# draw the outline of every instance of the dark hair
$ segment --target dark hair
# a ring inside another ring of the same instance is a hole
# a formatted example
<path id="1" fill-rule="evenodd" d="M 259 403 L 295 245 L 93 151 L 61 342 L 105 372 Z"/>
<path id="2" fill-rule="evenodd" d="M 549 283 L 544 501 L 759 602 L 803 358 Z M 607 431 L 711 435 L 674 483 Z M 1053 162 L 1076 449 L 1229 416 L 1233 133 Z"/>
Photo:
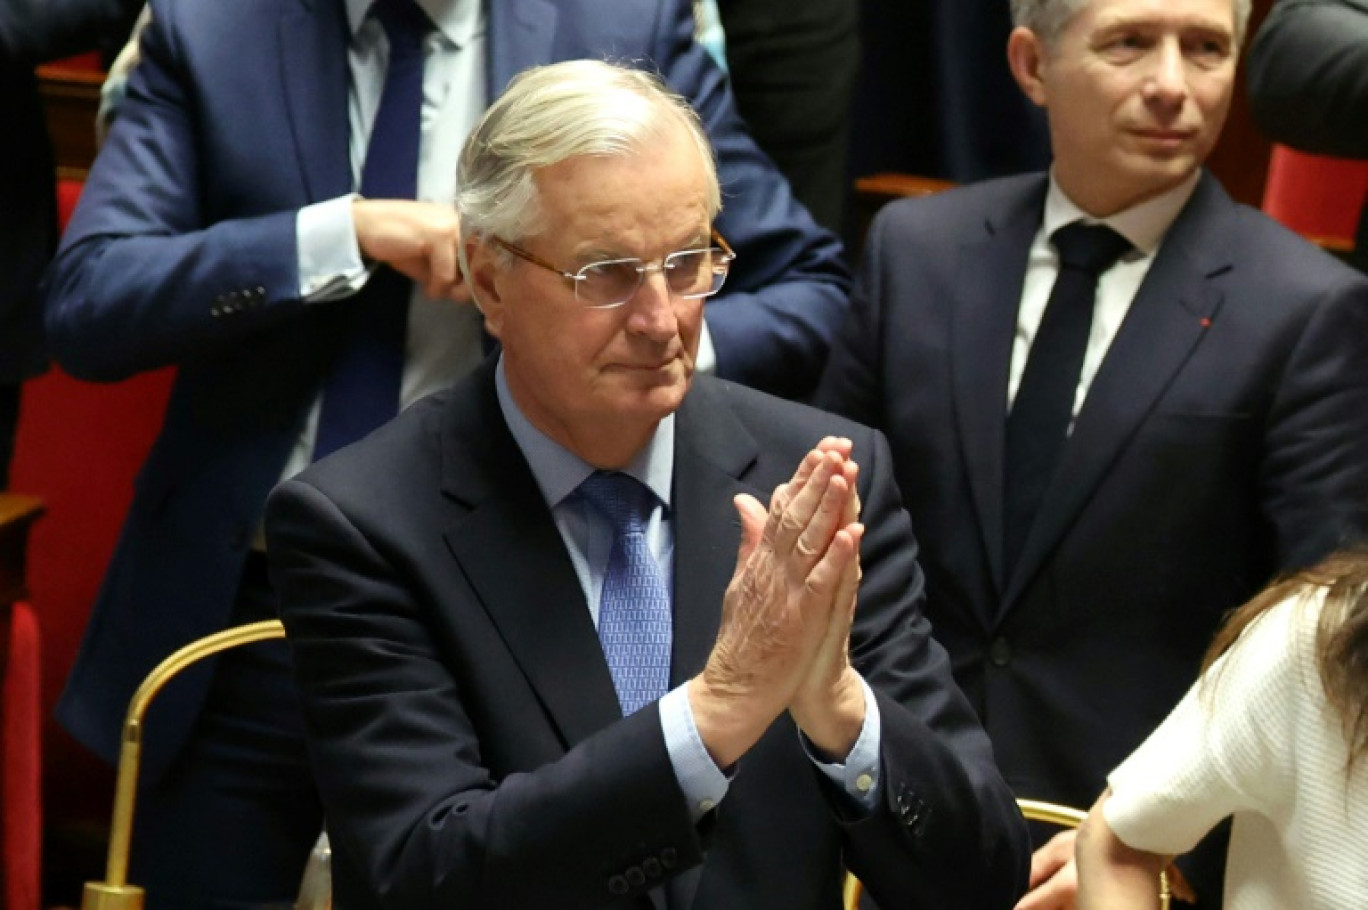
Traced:
<path id="1" fill-rule="evenodd" d="M 1241 633 L 1257 618 L 1273 606 L 1313 586 L 1326 588 L 1326 598 L 1317 629 L 1316 654 L 1320 677 L 1328 701 L 1340 716 L 1349 748 L 1348 767 L 1368 753 L 1368 544 L 1335 554 L 1315 566 L 1276 581 L 1253 599 L 1233 612 L 1218 632 L 1204 659 L 1203 673 L 1233 645 Z"/>

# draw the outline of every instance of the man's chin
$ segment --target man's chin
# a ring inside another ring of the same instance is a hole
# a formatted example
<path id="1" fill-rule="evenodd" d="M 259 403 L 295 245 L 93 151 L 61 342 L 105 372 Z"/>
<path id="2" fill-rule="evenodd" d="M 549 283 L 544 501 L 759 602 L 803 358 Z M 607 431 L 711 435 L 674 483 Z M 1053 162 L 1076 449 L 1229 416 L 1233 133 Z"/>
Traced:
<path id="1" fill-rule="evenodd" d="M 650 417 L 658 420 L 677 410 L 687 393 L 690 383 L 689 378 L 682 375 L 669 376 L 653 376 L 649 378 L 637 377 L 637 381 L 625 397 L 631 402 L 623 408 L 634 412 L 643 417 Z"/>

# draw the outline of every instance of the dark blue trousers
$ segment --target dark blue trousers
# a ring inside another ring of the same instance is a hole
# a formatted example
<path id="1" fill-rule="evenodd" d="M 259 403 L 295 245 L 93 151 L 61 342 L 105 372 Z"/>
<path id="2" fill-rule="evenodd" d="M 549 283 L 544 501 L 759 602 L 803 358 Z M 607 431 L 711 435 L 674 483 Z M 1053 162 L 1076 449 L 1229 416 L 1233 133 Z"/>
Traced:
<path id="1" fill-rule="evenodd" d="M 307 857 L 322 825 L 322 809 L 306 760 L 301 716 L 285 641 L 268 641 L 240 647 L 220 655 L 206 703 L 188 743 L 167 773 L 155 784 L 140 791 L 137 800 L 130 881 L 147 889 L 146 910 L 282 910 L 293 906 Z M 233 625 L 279 616 L 262 554 L 251 555 L 239 589 Z M 155 736 L 154 724 L 148 723 L 148 737 Z"/>

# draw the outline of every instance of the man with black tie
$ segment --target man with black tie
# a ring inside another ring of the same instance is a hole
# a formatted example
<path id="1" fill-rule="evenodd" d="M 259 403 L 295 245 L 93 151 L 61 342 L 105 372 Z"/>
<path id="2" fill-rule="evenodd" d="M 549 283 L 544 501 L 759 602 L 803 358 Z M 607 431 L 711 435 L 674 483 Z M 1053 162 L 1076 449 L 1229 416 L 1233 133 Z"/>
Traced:
<path id="1" fill-rule="evenodd" d="M 994 744 L 996 759 L 1017 795 L 1090 806 L 1109 772 L 1157 724 L 1190 684 L 1219 618 L 1282 570 L 1307 564 L 1368 529 L 1368 285 L 1350 269 L 1228 197 L 1202 166 L 1224 123 L 1249 6 L 1244 0 L 1017 0 L 1008 60 L 1024 92 L 1048 112 L 1054 155 L 1051 173 L 999 180 L 885 208 L 871 229 L 851 316 L 819 390 L 820 404 L 885 430 L 891 442 L 898 481 L 923 547 L 930 619 Z M 1063 906 L 1067 874 L 1029 897 L 1023 907 Z M 1038 855 L 1033 881 L 1043 882 L 1070 852 L 1067 845 Z M 1219 872 L 1208 870 L 1194 880 L 1205 907 L 1220 894 Z"/>
<path id="2" fill-rule="evenodd" d="M 915 542 L 897 497 L 882 436 L 848 421 L 694 372 L 704 302 L 727 278 L 734 254 L 713 225 L 721 197 L 707 141 L 687 104 L 638 71 L 587 61 L 535 69 L 517 79 L 472 134 L 461 160 L 459 204 L 466 280 L 502 353 L 452 388 L 418 403 L 370 438 L 316 464 L 272 493 L 266 520 L 269 556 L 295 661 L 310 749 L 328 819 L 338 903 L 349 908 L 715 908 L 837 910 L 846 867 L 887 907 L 999 908 L 1026 884 L 1026 834 L 980 730 L 922 616 Z"/>

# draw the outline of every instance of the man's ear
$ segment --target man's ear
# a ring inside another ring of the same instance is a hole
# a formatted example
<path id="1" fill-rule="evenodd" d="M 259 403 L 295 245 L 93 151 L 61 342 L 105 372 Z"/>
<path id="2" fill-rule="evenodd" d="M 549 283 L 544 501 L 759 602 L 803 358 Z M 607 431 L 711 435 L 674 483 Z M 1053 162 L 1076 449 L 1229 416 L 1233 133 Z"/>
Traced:
<path id="1" fill-rule="evenodd" d="M 497 253 L 492 244 L 484 242 L 483 238 L 477 236 L 463 240 L 463 251 L 465 278 L 469 285 L 473 301 L 484 317 L 486 331 L 495 338 L 500 338 L 504 311 L 500 288 L 500 271 Z"/>
<path id="2" fill-rule="evenodd" d="M 1034 31 L 1024 27 L 1016 27 L 1010 34 L 1007 46 L 1008 63 L 1013 76 L 1024 94 L 1035 104 L 1042 107 L 1047 107 L 1047 96 L 1045 75 L 1046 53 L 1044 43 Z"/>

